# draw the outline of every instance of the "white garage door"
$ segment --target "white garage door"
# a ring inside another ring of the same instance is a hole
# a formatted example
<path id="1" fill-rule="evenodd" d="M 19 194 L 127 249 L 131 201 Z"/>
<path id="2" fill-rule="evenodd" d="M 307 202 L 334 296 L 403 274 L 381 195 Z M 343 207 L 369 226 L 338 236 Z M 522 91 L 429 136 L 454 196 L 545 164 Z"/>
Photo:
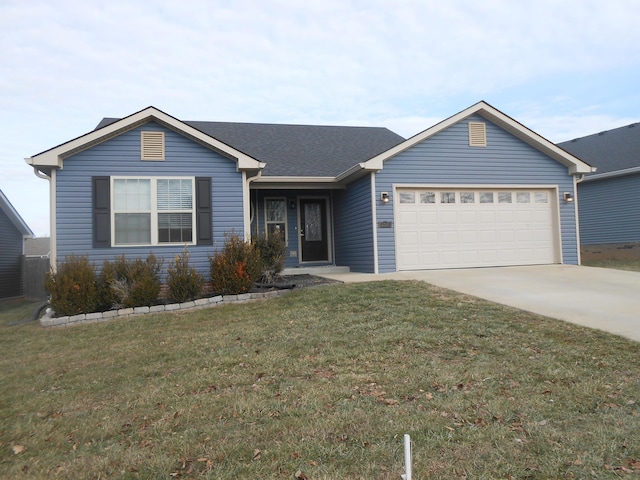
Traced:
<path id="1" fill-rule="evenodd" d="M 480 189 L 407 189 L 397 189 L 395 208 L 395 215 L 398 270 L 468 267 L 499 266 L 557 263 L 556 244 L 556 222 L 553 208 L 555 195 L 554 190 L 532 189 L 494 190 Z"/>

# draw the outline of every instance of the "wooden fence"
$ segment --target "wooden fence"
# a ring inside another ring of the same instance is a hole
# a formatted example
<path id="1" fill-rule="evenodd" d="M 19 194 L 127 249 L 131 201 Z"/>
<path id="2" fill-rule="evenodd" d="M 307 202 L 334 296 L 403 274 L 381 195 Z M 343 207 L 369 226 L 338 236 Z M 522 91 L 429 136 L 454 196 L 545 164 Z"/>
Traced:
<path id="1" fill-rule="evenodd" d="M 44 286 L 45 275 L 50 271 L 50 259 L 47 257 L 23 257 L 23 283 L 24 297 L 31 300 L 46 299 L 48 295 Z"/>

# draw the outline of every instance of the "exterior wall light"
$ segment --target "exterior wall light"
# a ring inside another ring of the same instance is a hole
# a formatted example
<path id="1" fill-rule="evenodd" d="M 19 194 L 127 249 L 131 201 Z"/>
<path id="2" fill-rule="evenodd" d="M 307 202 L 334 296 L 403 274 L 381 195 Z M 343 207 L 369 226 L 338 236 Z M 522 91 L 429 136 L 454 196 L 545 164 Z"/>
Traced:
<path id="1" fill-rule="evenodd" d="M 390 199 L 389 194 L 388 192 L 381 192 L 381 202 L 387 204 L 385 203 L 389 203 Z"/>
<path id="2" fill-rule="evenodd" d="M 572 202 L 574 201 L 574 197 L 572 193 L 568 192 L 564 192 L 564 201 L 567 202 Z"/>

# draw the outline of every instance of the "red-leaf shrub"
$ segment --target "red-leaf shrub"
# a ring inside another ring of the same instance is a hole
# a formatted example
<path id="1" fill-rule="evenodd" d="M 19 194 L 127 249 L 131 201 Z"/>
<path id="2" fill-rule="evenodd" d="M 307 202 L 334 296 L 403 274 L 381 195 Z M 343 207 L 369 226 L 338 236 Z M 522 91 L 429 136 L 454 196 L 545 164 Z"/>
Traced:
<path id="1" fill-rule="evenodd" d="M 232 234 L 227 236 L 223 249 L 212 257 L 209 257 L 212 288 L 215 293 L 225 295 L 246 293 L 251 289 L 260 275 L 261 267 L 260 252 L 252 243 L 241 240 L 237 235 Z"/>

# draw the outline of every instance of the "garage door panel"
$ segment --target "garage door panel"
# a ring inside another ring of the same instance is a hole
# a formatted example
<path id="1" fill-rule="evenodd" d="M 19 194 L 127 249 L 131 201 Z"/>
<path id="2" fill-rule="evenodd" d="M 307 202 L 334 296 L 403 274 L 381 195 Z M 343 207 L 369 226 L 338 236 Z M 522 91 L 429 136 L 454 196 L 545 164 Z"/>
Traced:
<path id="1" fill-rule="evenodd" d="M 526 242 L 530 242 L 533 240 L 534 234 L 533 230 L 520 228 L 517 232 L 517 240 L 519 243 Z"/>
<path id="2" fill-rule="evenodd" d="M 407 247 L 416 247 L 420 246 L 419 236 L 418 232 L 406 232 L 402 234 L 402 235 L 400 243 L 404 246 Z"/>
<path id="3" fill-rule="evenodd" d="M 438 220 L 439 218 L 439 223 L 444 224 L 458 224 L 458 212 L 451 210 L 452 205 L 446 205 L 445 209 L 450 209 L 447 211 L 443 211 L 439 212 Z"/>
<path id="4" fill-rule="evenodd" d="M 437 213 L 434 209 L 430 211 L 423 211 L 419 212 L 419 221 L 421 225 L 433 225 L 437 224 L 437 220 L 438 218 Z"/>
<path id="5" fill-rule="evenodd" d="M 459 215 L 459 221 L 464 224 L 471 225 L 476 224 L 478 221 L 478 216 L 477 212 L 471 211 L 462 211 Z"/>
<path id="6" fill-rule="evenodd" d="M 534 235 L 534 239 L 535 241 L 540 243 L 541 242 L 545 243 L 552 240 L 552 239 L 547 231 L 540 229 L 535 229 L 533 235 Z"/>
<path id="7" fill-rule="evenodd" d="M 478 242 L 478 232 L 474 230 L 463 230 L 460 234 L 460 239 L 462 243 L 476 245 Z"/>
<path id="8" fill-rule="evenodd" d="M 513 244 L 516 240 L 516 234 L 517 233 L 512 230 L 504 231 L 506 230 L 500 230 L 502 231 L 498 231 L 499 242 L 503 244 Z"/>
<path id="9" fill-rule="evenodd" d="M 418 213 L 417 211 L 402 209 L 398 214 L 397 218 L 397 222 L 403 225 L 413 225 L 417 223 Z"/>
<path id="10" fill-rule="evenodd" d="M 481 230 L 480 233 L 480 242 L 485 243 L 495 243 L 497 240 L 497 234 L 495 230 Z"/>
<path id="11" fill-rule="evenodd" d="M 458 230 L 452 231 L 441 231 L 438 237 L 439 239 L 439 248 L 451 248 L 446 245 L 457 244 L 458 242 Z"/>
<path id="12" fill-rule="evenodd" d="M 497 262 L 498 262 L 499 258 L 498 251 L 493 249 L 489 249 L 491 250 L 483 250 L 481 253 L 481 260 L 485 263 L 493 264 Z"/>
<path id="13" fill-rule="evenodd" d="M 437 262 L 438 262 L 438 253 L 436 252 L 421 252 L 420 257 L 420 264 L 426 265 L 433 264 Z"/>
<path id="14" fill-rule="evenodd" d="M 478 261 L 478 259 L 482 257 L 482 252 L 475 250 L 462 250 L 461 253 L 460 257 L 462 262 L 466 264 L 472 264 Z"/>
<path id="15" fill-rule="evenodd" d="M 548 211 L 541 211 L 537 210 L 533 212 L 533 221 L 542 224 L 547 224 L 551 221 L 550 215 Z"/>
<path id="16" fill-rule="evenodd" d="M 497 211 L 495 212 L 496 216 L 496 222 L 502 224 L 506 224 L 512 222 L 513 222 L 514 218 L 515 218 L 514 213 L 512 210 L 504 210 L 502 211 Z"/>
<path id="17" fill-rule="evenodd" d="M 398 267 L 401 271 L 432 268 L 444 268 L 554 263 L 556 257 L 555 232 L 557 228 L 551 200 L 555 197 L 552 191 L 532 190 L 493 191 L 469 188 L 459 189 L 399 189 L 400 193 L 417 199 L 424 198 L 429 191 L 429 198 L 436 203 L 417 203 L 408 204 L 398 203 L 395 210 Z M 474 203 L 460 203 L 461 191 L 474 193 Z M 443 192 L 454 193 L 457 203 L 441 203 L 454 198 L 450 195 L 442 196 Z M 479 203 L 483 199 L 494 199 L 494 203 Z"/>
<path id="18" fill-rule="evenodd" d="M 431 245 L 436 245 L 438 240 L 438 235 L 436 231 L 432 230 L 430 231 L 421 231 L 419 235 L 420 243 L 423 247 L 427 247 Z"/>
<path id="19" fill-rule="evenodd" d="M 446 264 L 460 264 L 460 253 L 457 251 L 443 251 L 441 257 L 442 261 Z"/>
<path id="20" fill-rule="evenodd" d="M 496 214 L 499 212 L 491 211 L 480 211 L 479 214 L 479 221 L 483 223 L 495 223 L 496 221 Z"/>

